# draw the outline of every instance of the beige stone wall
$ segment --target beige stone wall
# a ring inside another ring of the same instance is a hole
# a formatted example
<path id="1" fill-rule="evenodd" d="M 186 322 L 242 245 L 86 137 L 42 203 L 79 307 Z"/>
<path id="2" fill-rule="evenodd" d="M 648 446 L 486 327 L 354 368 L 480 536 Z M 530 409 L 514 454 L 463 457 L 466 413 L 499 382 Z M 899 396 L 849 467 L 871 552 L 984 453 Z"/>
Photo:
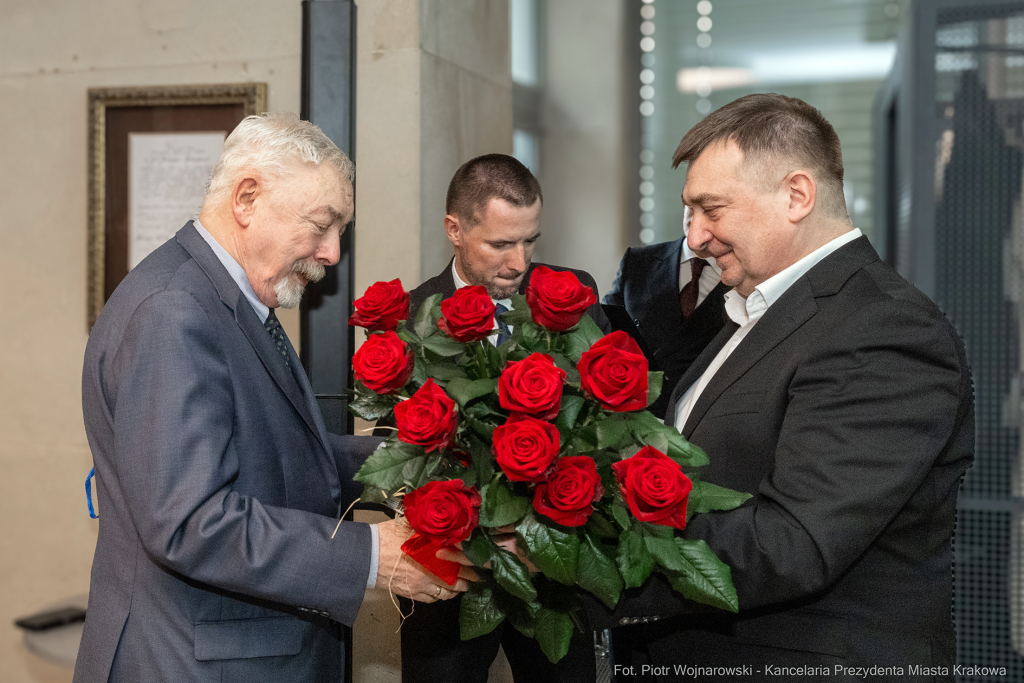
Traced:
<path id="1" fill-rule="evenodd" d="M 71 670 L 46 665 L 26 651 L 12 620 L 64 597 L 87 592 L 97 524 L 86 515 L 83 482 L 92 462 L 83 428 L 80 400 L 81 364 L 86 341 L 87 87 L 99 87 L 259 81 L 269 83 L 269 108 L 298 112 L 300 87 L 301 9 L 299 2 L 164 0 L 43 0 L 32 2 L 1 0 L 0 11 L 0 289 L 4 290 L 0 363 L 0 679 L 6 683 L 71 681 Z M 281 316 L 290 335 L 297 340 L 297 315 Z"/>
<path id="2" fill-rule="evenodd" d="M 610 288 L 626 245 L 626 200 L 628 184 L 638 181 L 624 172 L 626 151 L 624 102 L 626 89 L 638 88 L 640 84 L 624 83 L 624 13 L 628 4 L 615 0 L 547 0 L 546 70 L 543 91 L 541 167 L 540 178 L 544 192 L 543 236 L 538 246 L 537 260 L 586 270 L 595 277 L 602 296 Z"/>

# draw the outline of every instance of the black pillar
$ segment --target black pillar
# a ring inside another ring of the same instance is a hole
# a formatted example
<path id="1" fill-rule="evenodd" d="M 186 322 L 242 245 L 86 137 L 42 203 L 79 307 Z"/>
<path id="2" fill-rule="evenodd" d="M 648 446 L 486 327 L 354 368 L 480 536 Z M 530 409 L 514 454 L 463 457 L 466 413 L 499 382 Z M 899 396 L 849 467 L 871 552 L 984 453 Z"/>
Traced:
<path id="1" fill-rule="evenodd" d="M 341 257 L 337 266 L 328 268 L 325 279 L 308 287 L 301 306 L 301 358 L 314 390 L 328 430 L 340 434 L 350 434 L 353 428 L 353 420 L 347 409 L 346 390 L 351 386 L 350 371 L 354 340 L 353 330 L 347 324 L 353 298 L 354 225 L 349 224 L 341 239 Z M 301 117 L 317 125 L 344 151 L 354 160 L 355 6 L 353 0 L 303 0 L 302 73 Z"/>

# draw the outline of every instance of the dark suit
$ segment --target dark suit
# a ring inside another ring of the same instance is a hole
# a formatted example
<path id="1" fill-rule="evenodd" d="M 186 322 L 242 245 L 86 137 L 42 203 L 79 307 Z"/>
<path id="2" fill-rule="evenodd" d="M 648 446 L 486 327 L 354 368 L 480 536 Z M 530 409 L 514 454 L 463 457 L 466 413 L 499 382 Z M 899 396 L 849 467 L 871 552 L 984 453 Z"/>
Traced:
<path id="1" fill-rule="evenodd" d="M 764 665 L 858 666 L 895 665 L 952 666 L 955 660 L 955 635 L 951 616 L 953 536 L 959 483 L 974 454 L 972 380 L 961 339 L 936 306 L 879 259 L 864 237 L 836 250 L 792 285 L 766 312 L 706 386 L 685 424 L 683 435 L 707 451 L 712 461 L 703 474 L 707 481 L 755 494 L 737 510 L 696 515 L 682 535 L 705 540 L 731 568 L 741 607 L 740 614 L 702 613 L 656 578 L 626 594 L 609 625 L 620 618 L 657 617 L 662 620 L 645 626 L 651 660 L 658 664 L 753 665 L 765 679 Z M 679 382 L 670 400 L 669 413 L 738 327 L 730 322 Z M 596 628 L 602 611 L 597 607 L 590 616 Z M 863 680 L 850 674 L 825 680 Z"/>
<path id="2" fill-rule="evenodd" d="M 604 297 L 603 303 L 624 307 L 643 337 L 652 356 L 649 360 L 652 369 L 664 371 L 663 393 L 649 410 L 659 417 L 664 417 L 672 389 L 692 363 L 725 324 L 724 295 L 730 288 L 720 283 L 714 288 L 687 319 L 683 320 L 680 308 L 679 273 L 683 237 L 675 241 L 627 249 L 612 288 Z"/>
<path id="3" fill-rule="evenodd" d="M 498 651 L 499 645 L 503 646 L 515 679 L 520 683 L 536 683 L 589 682 L 595 679 L 594 650 L 590 632 L 574 634 L 569 653 L 555 665 L 550 663 L 534 639 L 525 637 L 509 624 L 503 623 L 489 634 L 467 641 L 461 641 L 459 629 L 460 597 L 429 604 L 416 603 L 414 612 L 404 623 L 401 631 L 403 683 L 486 683 L 488 670 Z M 425 282 L 411 292 L 412 313 L 431 295 L 441 293 L 444 298 L 450 298 L 456 290 L 450 263 L 441 274 Z M 601 329 L 607 333 L 612 327 L 597 302 L 587 310 Z M 597 292 L 596 283 L 587 272 L 548 265 L 553 270 L 572 270 L 582 283 Z M 520 293 L 524 293 L 534 269 L 542 264 L 533 263 L 528 271 L 520 288 Z M 403 600 L 406 614 L 411 607 L 411 602 Z"/>
<path id="4" fill-rule="evenodd" d="M 189 223 L 130 273 L 111 296 L 90 335 L 83 370 L 83 406 L 86 429 L 95 464 L 100 519 L 87 618 L 75 671 L 75 681 L 245 681 L 340 682 L 345 668 L 340 623 L 351 625 L 363 600 L 370 561 L 371 537 L 368 525 L 345 523 L 331 539 L 339 513 L 359 492 L 350 477 L 379 440 L 328 434 L 296 354 L 289 346 L 290 371 L 252 307 L 204 239 Z"/>

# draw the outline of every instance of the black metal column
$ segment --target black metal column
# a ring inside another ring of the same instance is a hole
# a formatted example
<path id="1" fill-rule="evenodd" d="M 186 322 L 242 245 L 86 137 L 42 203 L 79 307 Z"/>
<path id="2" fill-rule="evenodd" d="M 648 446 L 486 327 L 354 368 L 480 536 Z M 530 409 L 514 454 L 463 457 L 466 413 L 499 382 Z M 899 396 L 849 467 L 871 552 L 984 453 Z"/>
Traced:
<path id="1" fill-rule="evenodd" d="M 309 286 L 301 307 L 301 334 L 300 355 L 314 390 L 328 430 L 340 434 L 350 434 L 353 428 L 353 420 L 347 409 L 346 391 L 351 385 L 350 372 L 354 341 L 353 330 L 347 324 L 353 298 L 354 240 L 354 225 L 349 225 L 341 239 L 341 257 L 338 265 L 327 269 L 326 277 L 320 282 Z M 353 0 L 303 0 L 302 73 L 301 117 L 317 125 L 344 151 L 354 160 L 355 30 L 356 9 Z"/>

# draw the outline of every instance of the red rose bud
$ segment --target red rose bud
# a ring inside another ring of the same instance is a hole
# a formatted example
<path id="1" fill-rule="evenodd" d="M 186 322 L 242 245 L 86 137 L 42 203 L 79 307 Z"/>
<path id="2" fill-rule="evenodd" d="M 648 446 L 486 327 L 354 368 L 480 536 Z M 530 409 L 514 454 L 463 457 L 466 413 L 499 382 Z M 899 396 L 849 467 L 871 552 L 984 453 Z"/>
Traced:
<path id="1" fill-rule="evenodd" d="M 392 394 L 405 386 L 414 370 L 414 352 L 391 330 L 382 334 L 372 334 L 353 355 L 353 370 L 355 378 L 363 383 L 369 389 L 379 394 Z"/>
<path id="2" fill-rule="evenodd" d="M 445 334 L 462 343 L 483 339 L 489 336 L 495 328 L 495 305 L 483 286 L 468 286 L 456 290 L 455 294 L 441 303 L 443 317 L 439 319 L 437 325 Z"/>
<path id="3" fill-rule="evenodd" d="M 651 446 L 645 446 L 636 455 L 611 465 L 621 491 L 632 513 L 639 521 L 653 523 L 683 529 L 686 524 L 686 511 L 688 496 L 692 489 L 692 482 L 682 471 L 678 463 Z"/>
<path id="4" fill-rule="evenodd" d="M 569 271 L 554 271 L 545 266 L 538 266 L 531 275 L 530 283 L 525 292 L 526 299 L 535 322 L 552 331 L 565 331 L 578 324 L 589 307 L 597 302 L 597 298 L 591 288 L 581 284 L 576 275 Z"/>
<path id="5" fill-rule="evenodd" d="M 368 288 L 362 297 L 354 301 L 355 311 L 349 319 L 348 324 L 352 326 L 360 326 L 372 331 L 382 331 L 395 330 L 399 320 L 408 320 L 409 314 L 410 294 L 403 289 L 400 279 L 396 279 L 389 282 L 376 282 Z"/>
<path id="6" fill-rule="evenodd" d="M 557 428 L 551 423 L 521 414 L 513 414 L 505 423 L 494 430 L 492 440 L 492 450 L 498 464 L 511 481 L 539 482 L 545 479 L 558 452 L 560 444 L 560 436 Z"/>
<path id="7" fill-rule="evenodd" d="M 634 339 L 622 331 L 615 331 L 603 337 L 592 345 L 590 349 L 582 354 L 578 367 L 581 377 L 581 388 L 607 410 L 621 412 L 640 410 L 647 406 L 648 386 L 648 362 Z"/>
<path id="8" fill-rule="evenodd" d="M 566 456 L 558 459 L 553 472 L 545 483 L 539 484 L 536 489 L 533 503 L 536 510 L 561 525 L 571 527 L 584 526 L 593 510 L 593 503 L 599 500 L 605 493 L 593 459 L 587 456 Z"/>
<path id="9" fill-rule="evenodd" d="M 455 479 L 447 481 L 432 481 L 407 494 L 403 501 L 405 514 L 412 528 L 417 532 L 431 536 L 449 546 L 467 539 L 473 530 L 478 526 L 481 497 L 477 490 L 465 486 L 462 480 Z"/>
<path id="10" fill-rule="evenodd" d="M 512 412 L 520 412 L 545 420 L 553 419 L 558 415 L 562 393 L 563 384 L 566 372 L 555 366 L 553 359 L 548 354 L 534 353 L 523 360 L 508 362 L 499 379 L 499 400 L 501 407 Z"/>
<path id="11" fill-rule="evenodd" d="M 403 543 L 402 550 L 421 565 L 451 586 L 457 582 L 461 565 L 455 562 L 438 558 L 437 551 L 452 547 L 457 543 L 468 538 L 479 522 L 480 495 L 476 490 L 466 487 L 460 479 L 440 482 L 430 482 L 406 495 L 404 499 L 405 512 L 410 525 L 417 532 Z"/>
<path id="12" fill-rule="evenodd" d="M 427 453 L 436 450 L 442 450 L 453 444 L 457 426 L 457 419 L 454 401 L 447 396 L 441 387 L 435 384 L 432 379 L 428 379 L 408 400 L 402 401 L 395 406 L 394 413 L 398 431 L 397 438 L 403 442 L 424 447 Z"/>

